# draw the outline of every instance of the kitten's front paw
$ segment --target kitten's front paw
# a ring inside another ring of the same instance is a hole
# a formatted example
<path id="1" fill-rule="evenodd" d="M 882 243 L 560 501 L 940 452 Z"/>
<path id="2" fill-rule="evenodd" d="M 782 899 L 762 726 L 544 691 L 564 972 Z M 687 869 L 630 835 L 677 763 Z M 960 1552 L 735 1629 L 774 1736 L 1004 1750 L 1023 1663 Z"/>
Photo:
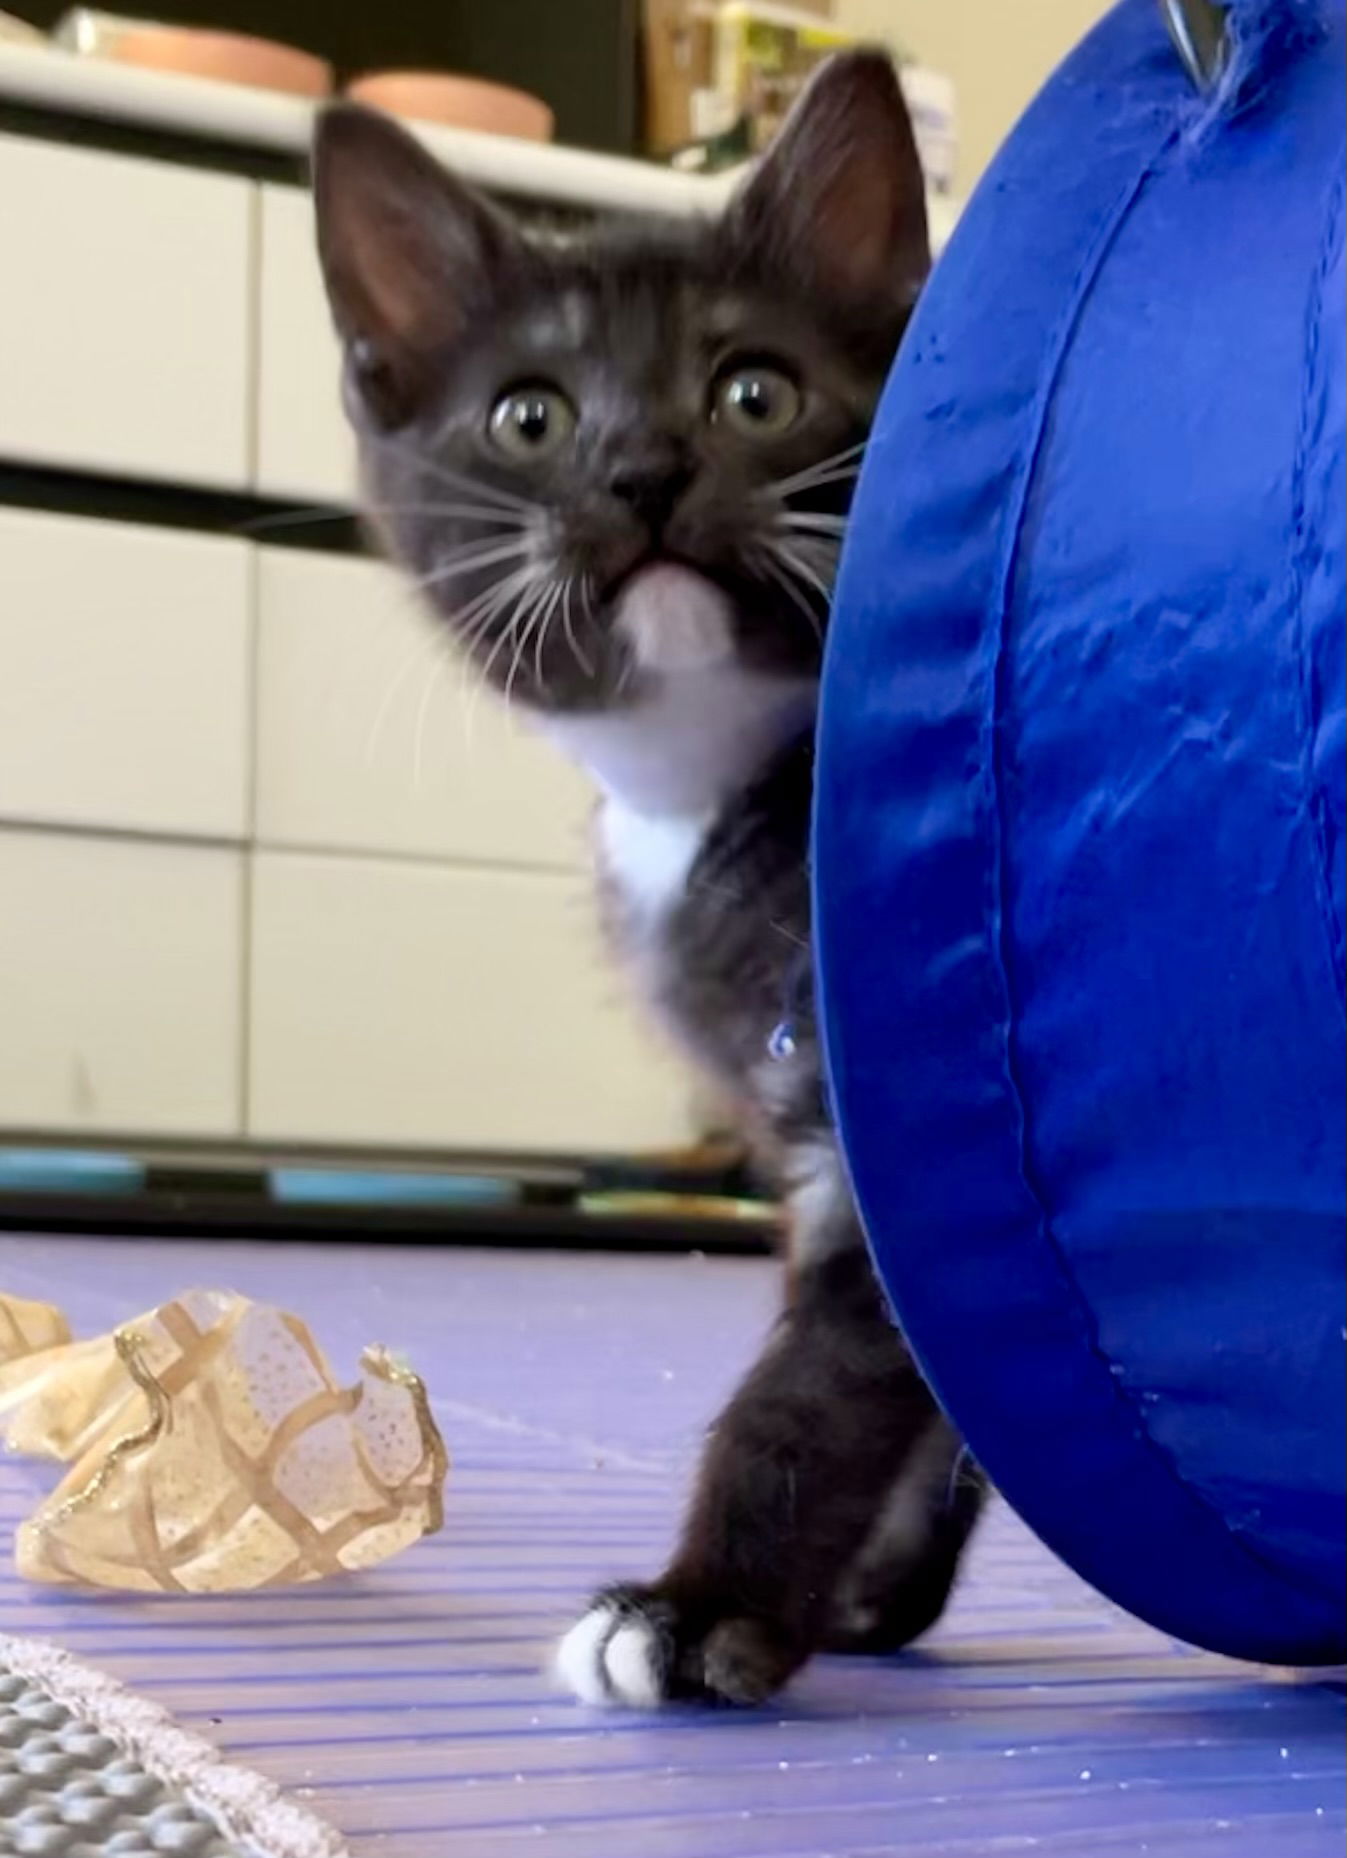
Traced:
<path id="1" fill-rule="evenodd" d="M 673 1697 L 676 1649 L 674 1609 L 651 1590 L 617 1587 L 597 1594 L 589 1609 L 560 1641 L 553 1664 L 559 1680 L 584 1704 L 609 1707 L 654 1708 Z"/>
<path id="2" fill-rule="evenodd" d="M 554 1660 L 558 1678 L 582 1702 L 596 1706 L 650 1709 L 672 1700 L 697 1700 L 744 1706 L 760 1704 L 772 1695 L 802 1662 L 802 1654 L 765 1621 L 717 1614 L 715 1608 L 688 1609 L 658 1587 L 624 1586 L 600 1592 L 582 1618 L 561 1641 Z"/>

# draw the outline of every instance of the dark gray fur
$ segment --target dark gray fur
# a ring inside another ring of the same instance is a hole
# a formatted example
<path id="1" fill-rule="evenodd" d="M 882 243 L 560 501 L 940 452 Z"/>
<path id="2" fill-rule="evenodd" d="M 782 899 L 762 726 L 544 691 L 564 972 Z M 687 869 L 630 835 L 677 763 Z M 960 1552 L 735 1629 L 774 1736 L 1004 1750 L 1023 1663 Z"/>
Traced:
<path id="1" fill-rule="evenodd" d="M 647 684 L 613 616 L 624 584 L 651 559 L 690 565 L 727 598 L 737 666 L 816 679 L 840 524 L 879 390 L 927 266 L 924 193 L 909 121 L 888 60 L 865 52 L 835 61 L 814 84 L 758 173 L 719 225 L 602 228 L 567 241 L 529 240 L 381 119 L 344 107 L 322 119 L 315 162 L 320 235 L 373 517 L 391 554 L 416 578 L 492 683 L 544 716 L 638 712 Z M 786 1307 L 765 1352 L 712 1432 L 682 1543 L 663 1578 L 604 1598 L 613 1626 L 639 1618 L 655 1636 L 662 1692 L 748 1702 L 770 1693 L 820 1644 L 875 1650 L 903 1644 L 939 1615 L 981 1496 L 977 1476 L 955 1476 L 958 1451 L 882 1305 L 827 1122 L 812 1009 L 800 981 L 811 938 L 806 856 L 813 762 L 808 740 L 783 743 L 721 800 L 677 900 L 652 921 L 612 882 L 604 913 L 613 947 L 691 1054 L 741 1106 L 745 1128 L 791 1208 Z M 706 417 L 712 384 L 739 360 L 784 367 L 803 397 L 800 417 L 772 439 L 741 444 Z M 488 434 L 489 410 L 507 388 L 543 380 L 578 410 L 573 436 L 553 458 L 503 457 Z M 501 535 L 529 537 L 526 565 L 558 591 L 533 598 L 531 631 L 493 591 L 519 557 L 472 566 L 475 548 Z M 795 1052 L 769 1057 L 771 1030 L 790 1011 Z"/>

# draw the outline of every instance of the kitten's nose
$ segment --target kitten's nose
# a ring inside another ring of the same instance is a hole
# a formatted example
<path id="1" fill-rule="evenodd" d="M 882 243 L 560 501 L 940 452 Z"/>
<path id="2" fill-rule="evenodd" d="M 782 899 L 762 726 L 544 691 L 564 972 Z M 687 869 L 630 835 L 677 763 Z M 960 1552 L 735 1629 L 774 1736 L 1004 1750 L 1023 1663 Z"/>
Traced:
<path id="1" fill-rule="evenodd" d="M 694 470 L 687 463 L 666 460 L 639 466 L 624 466 L 616 471 L 610 481 L 610 490 L 614 497 L 629 506 L 633 513 L 654 532 L 662 531 L 669 521 L 679 501 L 693 480 Z"/>

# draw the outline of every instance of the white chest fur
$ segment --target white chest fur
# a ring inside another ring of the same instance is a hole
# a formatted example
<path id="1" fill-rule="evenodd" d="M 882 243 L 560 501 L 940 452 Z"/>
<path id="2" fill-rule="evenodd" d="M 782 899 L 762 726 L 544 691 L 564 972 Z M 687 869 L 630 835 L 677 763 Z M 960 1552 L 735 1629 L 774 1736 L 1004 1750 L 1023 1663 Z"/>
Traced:
<path id="1" fill-rule="evenodd" d="M 653 682 L 648 697 L 630 708 L 604 715 L 549 718 L 544 727 L 554 743 L 593 776 L 602 793 L 598 841 L 607 876 L 647 918 L 661 913 L 681 894 L 706 832 L 731 796 L 743 789 L 783 744 L 811 724 L 816 698 L 813 680 L 769 676 L 724 663 L 712 667 L 665 673 Z"/>
<path id="2" fill-rule="evenodd" d="M 619 887 L 630 905 L 646 922 L 662 916 L 682 895 L 712 815 L 684 815 L 654 816 L 637 812 L 619 799 L 609 798 L 602 803 L 598 825 L 601 859 L 608 879 Z"/>
<path id="3" fill-rule="evenodd" d="M 615 622 L 632 655 L 640 693 L 637 701 L 607 713 L 549 717 L 542 726 L 559 748 L 593 777 L 603 794 L 598 834 L 605 874 L 649 925 L 682 894 L 704 836 L 728 799 L 747 785 L 777 749 L 812 723 L 817 693 L 814 679 L 771 675 L 743 667 L 735 661 L 732 614 L 721 590 L 683 566 L 658 563 L 634 577 L 622 595 Z"/>
<path id="4" fill-rule="evenodd" d="M 665 673 L 650 681 L 649 693 L 634 705 L 609 713 L 550 717 L 542 724 L 547 735 L 568 757 L 588 771 L 605 795 L 651 818 L 700 817 L 716 812 L 728 796 L 742 789 L 783 743 L 809 726 L 817 699 L 813 680 L 766 675 L 726 664 L 703 669 Z"/>

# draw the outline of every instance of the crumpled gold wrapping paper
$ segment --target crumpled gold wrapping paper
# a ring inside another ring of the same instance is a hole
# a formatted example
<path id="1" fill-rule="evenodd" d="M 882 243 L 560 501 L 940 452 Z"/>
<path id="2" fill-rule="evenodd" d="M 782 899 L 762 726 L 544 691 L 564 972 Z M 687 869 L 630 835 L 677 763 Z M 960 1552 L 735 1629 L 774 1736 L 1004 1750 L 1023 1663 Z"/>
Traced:
<path id="1" fill-rule="evenodd" d="M 356 1385 L 340 1388 L 306 1325 L 297 1317 L 228 1292 L 195 1290 L 96 1340 L 75 1342 L 59 1309 L 0 1296 L 0 1440 L 9 1451 L 50 1458 L 70 1466 L 57 1488 L 16 1532 L 19 1573 L 35 1580 L 146 1592 L 223 1593 L 309 1582 L 374 1566 L 441 1527 L 448 1460 L 421 1381 L 381 1348 L 366 1349 Z"/>

